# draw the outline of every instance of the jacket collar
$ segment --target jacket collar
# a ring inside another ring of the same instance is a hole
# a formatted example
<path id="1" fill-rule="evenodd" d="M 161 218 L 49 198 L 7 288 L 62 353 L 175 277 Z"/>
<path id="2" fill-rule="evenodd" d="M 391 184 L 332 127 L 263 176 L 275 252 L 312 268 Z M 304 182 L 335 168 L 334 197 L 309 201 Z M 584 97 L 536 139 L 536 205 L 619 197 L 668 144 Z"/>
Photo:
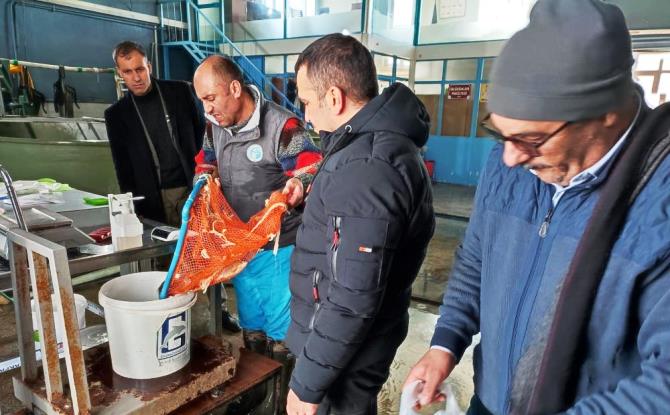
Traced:
<path id="1" fill-rule="evenodd" d="M 247 122 L 237 131 L 233 128 L 225 128 L 228 133 L 232 136 L 242 133 L 249 132 L 259 128 L 260 122 L 260 111 L 262 104 L 263 106 L 264 98 L 258 88 L 254 85 L 247 85 L 255 102 L 255 108 Z"/>

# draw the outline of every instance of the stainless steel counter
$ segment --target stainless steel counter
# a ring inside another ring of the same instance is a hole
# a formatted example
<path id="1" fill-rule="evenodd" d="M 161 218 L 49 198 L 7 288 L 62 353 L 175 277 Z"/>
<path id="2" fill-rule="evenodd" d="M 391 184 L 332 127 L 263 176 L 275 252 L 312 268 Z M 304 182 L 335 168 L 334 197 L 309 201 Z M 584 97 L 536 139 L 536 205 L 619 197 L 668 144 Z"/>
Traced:
<path id="1" fill-rule="evenodd" d="M 176 241 L 167 242 L 151 240 L 150 235 L 151 230 L 156 226 L 162 224 L 149 220 L 144 220 L 143 246 L 114 252 L 111 245 L 85 245 L 81 247 L 68 249 L 68 257 L 71 277 L 116 265 L 120 265 L 144 260 L 166 255 L 170 255 L 174 252 Z M 72 190 L 63 193 L 65 203 L 44 205 L 49 209 L 73 220 L 73 225 L 85 232 L 89 232 L 98 228 L 109 225 L 109 216 L 107 206 L 91 206 L 83 203 L 83 197 L 99 197 L 101 196 L 77 190 Z M 0 270 L 0 290 L 4 291 L 11 288 L 10 270 Z"/>

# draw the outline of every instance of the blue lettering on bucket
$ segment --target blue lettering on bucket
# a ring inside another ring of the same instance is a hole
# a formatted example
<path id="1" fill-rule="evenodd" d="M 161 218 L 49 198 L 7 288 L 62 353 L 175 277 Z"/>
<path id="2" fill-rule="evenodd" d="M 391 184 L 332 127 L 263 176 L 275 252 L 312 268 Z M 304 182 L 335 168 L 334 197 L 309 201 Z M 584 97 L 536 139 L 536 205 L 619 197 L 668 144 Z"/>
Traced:
<path id="1" fill-rule="evenodd" d="M 165 319 L 157 333 L 157 356 L 158 360 L 164 360 L 179 355 L 187 350 L 187 342 L 188 324 L 186 311 L 181 313 L 169 316 Z"/>

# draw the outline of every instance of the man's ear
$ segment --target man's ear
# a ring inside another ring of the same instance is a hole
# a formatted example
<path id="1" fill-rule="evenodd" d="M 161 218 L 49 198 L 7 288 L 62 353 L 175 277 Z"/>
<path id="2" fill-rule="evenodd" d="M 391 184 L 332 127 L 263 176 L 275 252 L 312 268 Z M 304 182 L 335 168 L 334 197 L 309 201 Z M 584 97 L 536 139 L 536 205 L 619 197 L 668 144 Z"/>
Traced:
<path id="1" fill-rule="evenodd" d="M 150 62 L 147 63 L 148 70 L 150 75 L 152 74 L 152 66 Z"/>
<path id="2" fill-rule="evenodd" d="M 229 90 L 230 92 L 236 99 L 241 97 L 242 91 L 242 86 L 240 82 L 236 80 L 234 80 L 230 82 L 229 86 Z"/>
<path id="3" fill-rule="evenodd" d="M 327 107 L 332 115 L 339 115 L 343 113 L 345 109 L 346 105 L 346 96 L 344 92 L 341 88 L 334 86 L 330 86 L 326 92 L 324 99 Z"/>
<path id="4" fill-rule="evenodd" d="M 619 122 L 622 117 L 622 113 L 613 112 L 609 112 L 605 114 L 602 117 L 603 126 L 607 128 L 610 128 L 614 126 Z"/>

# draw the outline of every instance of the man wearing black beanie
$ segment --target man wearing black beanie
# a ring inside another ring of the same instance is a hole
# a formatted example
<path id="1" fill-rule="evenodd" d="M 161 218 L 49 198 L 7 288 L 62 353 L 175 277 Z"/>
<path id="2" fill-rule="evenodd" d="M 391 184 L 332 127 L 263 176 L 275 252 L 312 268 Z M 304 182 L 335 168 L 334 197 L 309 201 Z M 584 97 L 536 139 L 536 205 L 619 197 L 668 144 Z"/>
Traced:
<path id="1" fill-rule="evenodd" d="M 631 70 L 633 62 L 630 38 L 621 10 L 599 0 L 539 0 L 532 10 L 528 26 L 512 36 L 493 66 L 488 108 L 491 112 L 482 125 L 501 143 L 494 148 L 478 186 L 473 213 L 463 242 L 458 251 L 430 348 L 412 370 L 406 382 L 423 381 L 419 406 L 437 400 L 436 387 L 448 377 L 475 333 L 481 332 L 481 342 L 475 349 L 475 393 L 468 414 L 510 413 L 515 414 L 670 414 L 670 220 L 668 182 L 670 162 L 670 104 L 651 110 L 644 102 L 643 91 L 633 83 Z"/>

